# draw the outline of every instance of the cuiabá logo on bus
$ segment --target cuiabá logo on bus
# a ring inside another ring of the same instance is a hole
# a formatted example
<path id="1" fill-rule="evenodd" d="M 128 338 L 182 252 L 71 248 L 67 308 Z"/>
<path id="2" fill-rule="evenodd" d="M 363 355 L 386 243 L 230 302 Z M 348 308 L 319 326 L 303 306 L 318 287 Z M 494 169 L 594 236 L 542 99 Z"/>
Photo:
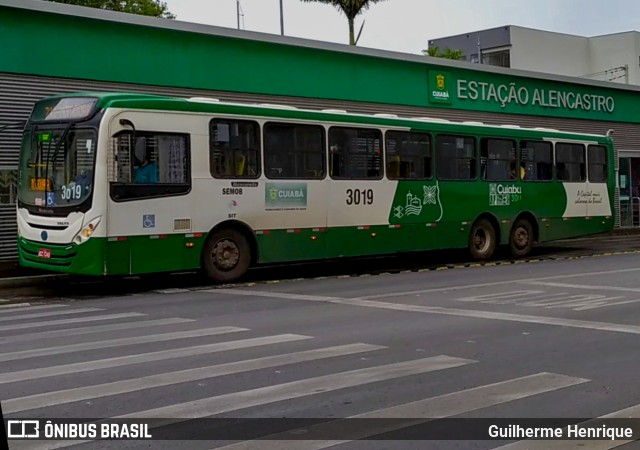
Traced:
<path id="1" fill-rule="evenodd" d="M 307 183 L 271 183 L 269 182 L 265 184 L 265 207 L 267 210 L 282 209 L 306 209 L 307 205 Z"/>
<path id="2" fill-rule="evenodd" d="M 429 97 L 431 102 L 447 103 L 451 103 L 451 95 L 449 91 L 449 87 L 451 84 L 451 76 L 449 72 L 444 71 L 430 70 L 429 73 Z"/>

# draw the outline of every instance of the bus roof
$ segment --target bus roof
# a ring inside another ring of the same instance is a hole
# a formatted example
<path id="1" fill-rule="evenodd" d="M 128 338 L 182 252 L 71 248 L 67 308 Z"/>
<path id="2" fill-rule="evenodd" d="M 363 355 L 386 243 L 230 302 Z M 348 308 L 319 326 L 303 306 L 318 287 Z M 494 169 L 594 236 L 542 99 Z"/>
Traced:
<path id="1" fill-rule="evenodd" d="M 451 130 L 463 127 L 481 129 L 486 132 L 492 130 L 503 135 L 520 135 L 524 133 L 540 137 L 576 138 L 611 139 L 609 135 L 587 134 L 540 127 L 530 128 L 517 125 L 486 124 L 481 122 L 456 122 L 441 118 L 402 116 L 381 112 L 376 114 L 352 113 L 345 110 L 333 109 L 316 110 L 300 108 L 294 106 L 265 103 L 242 103 L 223 101 L 219 99 L 204 97 L 182 98 L 148 94 L 100 92 L 78 92 L 58 95 L 51 98 L 76 97 L 98 97 L 97 107 L 101 109 L 114 108 L 124 108 L 205 113 L 223 113 L 235 115 L 243 115 L 262 116 L 306 120 L 317 120 L 346 123 L 356 123 L 381 126 L 411 128 L 424 128 L 425 123 L 433 125 L 435 130 Z"/>

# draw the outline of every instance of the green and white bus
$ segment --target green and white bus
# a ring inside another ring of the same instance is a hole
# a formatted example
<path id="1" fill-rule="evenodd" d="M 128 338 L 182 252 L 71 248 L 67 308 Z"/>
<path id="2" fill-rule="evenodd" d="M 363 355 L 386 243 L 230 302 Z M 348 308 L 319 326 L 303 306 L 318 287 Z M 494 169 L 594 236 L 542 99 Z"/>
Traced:
<path id="1" fill-rule="evenodd" d="M 126 93 L 79 93 L 48 98 L 37 103 L 24 130 L 20 164 L 19 200 L 17 205 L 19 260 L 24 266 L 61 272 L 92 275 L 129 275 L 202 269 L 215 281 L 236 280 L 252 265 L 452 248 L 468 248 L 474 259 L 490 259 L 496 246 L 508 246 L 515 257 L 527 256 L 534 243 L 606 232 L 614 227 L 614 152 L 611 137 L 514 126 L 491 126 L 474 122 L 457 123 L 432 118 L 355 114 L 340 110 L 309 110 L 280 105 L 228 103 L 208 98 L 187 99 Z"/>

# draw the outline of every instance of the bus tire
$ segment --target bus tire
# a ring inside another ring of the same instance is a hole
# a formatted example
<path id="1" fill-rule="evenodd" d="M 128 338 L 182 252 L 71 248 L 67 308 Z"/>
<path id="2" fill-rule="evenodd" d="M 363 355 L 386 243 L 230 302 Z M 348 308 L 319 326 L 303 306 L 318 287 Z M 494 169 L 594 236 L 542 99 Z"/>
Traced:
<path id="1" fill-rule="evenodd" d="M 496 246 L 496 236 L 495 229 L 489 221 L 485 219 L 480 219 L 474 223 L 470 231 L 468 247 L 472 257 L 476 260 L 488 260 L 492 256 Z"/>
<path id="2" fill-rule="evenodd" d="M 533 229 L 529 221 L 525 219 L 520 219 L 516 221 L 511 230 L 509 243 L 511 255 L 517 258 L 526 256 L 531 250 L 533 246 L 533 241 L 534 237 L 533 233 Z"/>
<path id="3" fill-rule="evenodd" d="M 249 267 L 251 259 L 250 247 L 245 236 L 239 231 L 232 229 L 222 229 L 211 234 L 205 243 L 203 249 L 203 267 L 207 276 L 215 282 L 227 282 L 235 280 L 245 274 Z"/>

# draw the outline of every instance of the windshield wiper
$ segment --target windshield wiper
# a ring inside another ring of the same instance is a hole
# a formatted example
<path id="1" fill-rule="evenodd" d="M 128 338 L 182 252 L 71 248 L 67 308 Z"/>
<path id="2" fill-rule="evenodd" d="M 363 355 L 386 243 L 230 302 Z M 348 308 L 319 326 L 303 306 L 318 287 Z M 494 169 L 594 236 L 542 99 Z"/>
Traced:
<path id="1" fill-rule="evenodd" d="M 45 188 L 44 195 L 45 207 L 48 206 L 47 195 L 48 197 L 48 170 L 50 162 L 54 160 L 54 166 L 58 154 L 61 147 L 66 138 L 67 134 L 74 125 L 74 122 L 70 122 L 65 128 L 57 143 L 51 158 L 50 157 L 51 146 L 48 147 L 45 168 Z M 65 146 L 65 153 L 67 151 Z"/>

